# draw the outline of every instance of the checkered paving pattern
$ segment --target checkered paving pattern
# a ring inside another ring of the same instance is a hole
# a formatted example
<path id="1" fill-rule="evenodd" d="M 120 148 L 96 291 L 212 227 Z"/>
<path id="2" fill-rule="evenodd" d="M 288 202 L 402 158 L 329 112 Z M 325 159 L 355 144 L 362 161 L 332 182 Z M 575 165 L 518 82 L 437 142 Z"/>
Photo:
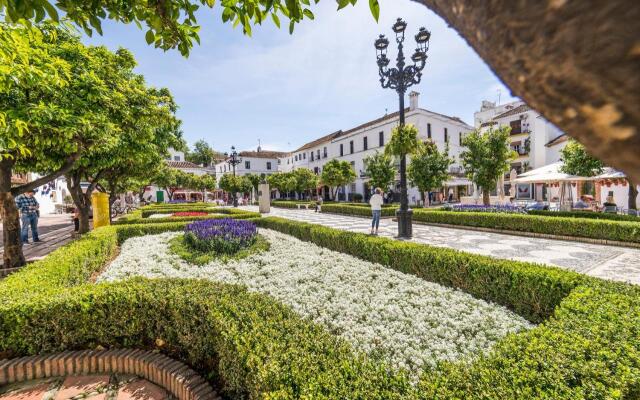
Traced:
<path id="1" fill-rule="evenodd" d="M 603 278 L 640 284 L 640 249 L 558 240 L 520 236 L 425 225 L 414 224 L 412 241 L 442 247 L 500 258 L 541 263 L 569 269 L 589 275 Z M 368 233 L 370 229 L 370 219 L 357 217 L 320 213 L 316 213 L 312 210 L 304 210 L 271 208 L 270 216 L 276 216 L 355 232 Z M 390 218 L 383 218 L 380 223 L 379 236 L 395 238 L 398 224 Z M 243 208 L 258 211 L 257 207 L 248 206 Z"/>

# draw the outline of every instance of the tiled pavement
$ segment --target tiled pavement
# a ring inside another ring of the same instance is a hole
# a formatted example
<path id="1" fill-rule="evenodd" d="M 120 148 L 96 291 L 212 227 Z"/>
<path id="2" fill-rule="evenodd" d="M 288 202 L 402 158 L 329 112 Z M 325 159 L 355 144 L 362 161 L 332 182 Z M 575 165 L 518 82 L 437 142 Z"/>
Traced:
<path id="1" fill-rule="evenodd" d="M 412 241 L 501 258 L 542 263 L 561 267 L 598 277 L 640 284 L 640 249 L 549 239 L 528 237 L 452 228 L 414 224 Z M 309 210 L 271 208 L 271 215 L 357 232 L 369 232 L 370 220 L 365 218 L 319 213 Z M 381 220 L 379 235 L 392 238 L 397 234 L 397 223 L 388 218 Z M 257 212 L 257 207 L 251 206 L 244 208 Z"/>
<path id="2" fill-rule="evenodd" d="M 54 400 L 77 399 L 106 400 L 151 400 L 174 399 L 170 394 L 158 386 L 144 379 L 131 375 L 123 375 L 113 374 L 111 375 L 91 375 L 69 376 L 65 378 L 49 378 L 23 382 L 6 386 L 0 388 L 0 400 Z"/>
<path id="3" fill-rule="evenodd" d="M 38 243 L 31 242 L 31 234 L 29 231 L 29 244 L 23 245 L 23 251 L 27 261 L 34 261 L 40 259 L 59 247 L 67 243 L 72 240 L 73 226 L 72 218 L 70 214 L 55 214 L 51 215 L 44 215 L 39 219 L 38 228 L 39 238 L 43 241 Z M 0 242 L 2 239 L 2 230 L 0 224 Z M 0 257 L 2 256 L 4 249 L 0 248 Z"/>

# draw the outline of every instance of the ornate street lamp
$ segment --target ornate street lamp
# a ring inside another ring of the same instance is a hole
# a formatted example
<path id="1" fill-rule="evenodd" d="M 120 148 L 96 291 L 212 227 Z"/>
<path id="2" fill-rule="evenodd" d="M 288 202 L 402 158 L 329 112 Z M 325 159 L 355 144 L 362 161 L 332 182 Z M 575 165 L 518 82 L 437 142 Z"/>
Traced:
<path id="1" fill-rule="evenodd" d="M 403 50 L 403 45 L 407 23 L 399 17 L 392 27 L 395 34 L 398 47 L 398 53 L 395 67 L 388 68 L 390 61 L 387 55 L 389 40 L 382 34 L 374 43 L 377 55 L 377 62 L 379 69 L 380 81 L 382 88 L 389 88 L 395 90 L 399 97 L 399 123 L 401 127 L 405 125 L 405 117 L 404 96 L 408 88 L 419 83 L 427 60 L 427 52 L 429 48 L 430 32 L 422 27 L 415 36 L 417 47 L 411 58 L 413 65 L 406 65 Z M 400 176 L 401 198 L 400 208 L 396 213 L 398 224 L 398 236 L 402 238 L 410 238 L 412 234 L 412 211 L 408 206 L 406 167 L 406 154 L 400 158 Z"/>
<path id="2" fill-rule="evenodd" d="M 226 163 L 230 165 L 232 169 L 234 178 L 236 175 L 236 165 L 240 164 L 242 161 L 234 146 L 232 146 L 230 154 L 226 152 L 224 154 L 226 159 Z M 236 207 L 238 206 L 238 202 L 236 193 L 233 193 L 233 206 Z"/>

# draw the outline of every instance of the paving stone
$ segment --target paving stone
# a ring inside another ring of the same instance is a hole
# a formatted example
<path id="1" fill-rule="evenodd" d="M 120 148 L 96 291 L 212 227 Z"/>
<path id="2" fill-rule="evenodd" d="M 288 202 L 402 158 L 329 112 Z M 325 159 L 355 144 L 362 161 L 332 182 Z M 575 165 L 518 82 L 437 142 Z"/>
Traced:
<path id="1" fill-rule="evenodd" d="M 543 238 L 539 238 L 427 225 L 414 224 L 412 242 L 427 244 L 438 247 L 450 248 L 467 252 L 486 255 L 498 258 L 541 263 L 568 269 L 594 276 L 640 284 L 640 249 Z M 276 216 L 298 221 L 302 221 L 354 232 L 368 233 L 370 229 L 370 219 L 358 217 L 323 213 L 316 213 L 312 210 L 281 209 L 272 207 L 269 216 Z M 390 218 L 384 218 L 380 220 L 379 237 L 395 238 L 397 231 L 397 223 Z M 258 208 L 254 206 L 240 207 L 257 213 Z"/>
<path id="2" fill-rule="evenodd" d="M 137 380 L 137 381 L 129 383 L 122 387 L 118 392 L 116 400 L 160 400 L 169 398 L 167 392 L 158 386 L 146 380 Z"/>
<path id="3" fill-rule="evenodd" d="M 60 389 L 54 399 L 57 400 L 62 400 L 71 398 L 84 393 L 93 392 L 108 385 L 110 378 L 108 375 L 86 375 L 84 376 L 70 376 L 66 377 Z"/>
<path id="4" fill-rule="evenodd" d="M 51 385 L 51 384 L 47 382 L 34 385 L 26 385 L 11 391 L 5 393 L 0 395 L 0 400 L 41 400 L 49 390 Z"/>

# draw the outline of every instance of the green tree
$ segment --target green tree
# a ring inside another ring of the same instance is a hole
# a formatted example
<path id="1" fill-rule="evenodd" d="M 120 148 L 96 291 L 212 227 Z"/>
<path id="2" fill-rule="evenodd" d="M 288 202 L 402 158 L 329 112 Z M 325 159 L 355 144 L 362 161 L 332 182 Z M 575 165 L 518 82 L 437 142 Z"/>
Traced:
<path id="1" fill-rule="evenodd" d="M 392 184 L 395 178 L 396 172 L 395 164 L 392 157 L 384 153 L 380 153 L 376 151 L 376 153 L 366 158 L 365 159 L 365 173 L 369 178 L 369 184 L 375 188 L 379 187 L 384 191 Z"/>
<path id="2" fill-rule="evenodd" d="M 351 183 L 355 181 L 356 175 L 350 163 L 346 161 L 340 161 L 334 158 L 325 164 L 321 176 L 321 182 L 325 185 L 332 189 L 331 192 L 333 200 L 336 198 L 338 188 Z"/>
<path id="3" fill-rule="evenodd" d="M 570 139 L 566 145 L 561 151 L 561 160 L 563 163 L 560 169 L 562 172 L 573 175 L 588 177 L 594 176 L 603 172 L 604 165 L 600 160 L 590 155 L 580 143 L 572 139 Z"/>
<path id="4" fill-rule="evenodd" d="M 246 193 L 252 190 L 252 185 L 250 180 L 243 176 L 234 175 L 230 174 L 225 174 L 220 178 L 219 185 L 220 188 L 231 195 L 235 198 L 238 193 Z"/>
<path id="5" fill-rule="evenodd" d="M 280 171 L 275 173 L 271 174 L 266 177 L 267 182 L 270 186 L 271 190 L 276 190 L 281 194 L 279 195 L 285 194 L 285 181 L 288 175 Z"/>
<path id="6" fill-rule="evenodd" d="M 491 129 L 485 133 L 475 130 L 468 134 L 463 139 L 462 144 L 466 149 L 460 153 L 460 157 L 467 177 L 479 187 L 483 189 L 483 205 L 490 205 L 490 193 L 496 186 L 501 175 L 509 171 L 510 163 L 517 155 L 510 147 L 509 134 L 510 136 L 510 127 L 504 126 L 497 129 Z"/>
<path id="7" fill-rule="evenodd" d="M 101 144 L 84 152 L 72 170 L 67 173 L 67 186 L 79 212 L 80 228 L 78 232 L 83 233 L 89 231 L 89 216 L 91 205 L 91 197 L 94 190 L 104 188 L 104 179 L 107 175 L 113 181 L 126 178 L 128 174 L 144 173 L 145 168 L 153 169 L 155 165 L 160 164 L 168 153 L 168 148 L 178 145 L 180 141 L 179 122 L 174 116 L 177 107 L 167 89 L 147 88 L 142 76 L 132 73 L 136 62 L 128 51 L 121 49 L 114 54 L 102 47 L 94 48 L 96 54 L 102 61 L 103 66 L 108 73 L 111 90 L 111 97 L 120 99 L 121 103 L 109 110 L 105 117 L 109 119 L 113 128 L 102 137 Z M 84 191 L 80 182 L 89 182 L 88 188 Z M 122 168 L 127 165 L 131 166 L 130 170 Z"/>
<path id="8" fill-rule="evenodd" d="M 385 149 L 385 154 L 402 158 L 404 156 L 412 154 L 418 149 L 421 143 L 418 137 L 418 130 L 413 124 L 407 124 L 402 127 L 398 126 L 393 129 L 391 138 Z"/>
<path id="9" fill-rule="evenodd" d="M 417 187 L 428 204 L 429 198 L 428 193 L 433 190 L 442 187 L 449 177 L 449 167 L 454 160 L 448 156 L 448 148 L 443 152 L 438 151 L 437 145 L 429 141 L 419 147 L 411 159 L 408 169 L 408 176 L 413 185 Z"/>
<path id="10" fill-rule="evenodd" d="M 110 133 L 116 129 L 110 116 L 113 109 L 124 107 L 125 102 L 114 88 L 113 65 L 119 62 L 127 62 L 126 58 L 111 54 L 111 63 L 105 63 L 105 49 L 87 47 L 81 44 L 77 36 L 65 29 L 44 25 L 40 29 L 19 27 L 0 24 L 0 111 L 0 196 L 2 203 L 4 238 L 4 267 L 16 267 L 24 263 L 19 235 L 18 213 L 13 200 L 15 195 L 48 182 L 70 171 L 77 163 L 82 153 L 91 149 L 97 144 L 109 143 Z M 42 177 L 25 185 L 11 187 L 10 178 L 14 172 L 38 172 Z"/>
<path id="11" fill-rule="evenodd" d="M 210 145 L 203 139 L 196 141 L 192 150 L 188 151 L 186 155 L 186 160 L 195 164 L 205 166 L 203 167 L 208 167 L 211 165 L 212 161 L 216 155 L 216 153 Z"/>
<path id="12" fill-rule="evenodd" d="M 212 0 L 146 1 L 134 0 L 110 1 L 60 0 L 55 1 L 49 0 L 0 0 L 0 15 L 4 15 L 6 20 L 10 22 L 40 21 L 47 17 L 58 22 L 59 17 L 55 5 L 65 11 L 65 17 L 80 26 L 90 37 L 94 30 L 102 34 L 101 21 L 106 18 L 125 23 L 133 22 L 142 30 L 142 24 L 146 25 L 145 39 L 148 43 L 164 50 L 177 48 L 183 55 L 187 56 L 195 41 L 200 44 L 199 27 L 196 15 L 203 15 L 196 12 L 201 6 L 213 8 L 216 2 Z M 289 33 L 293 32 L 295 24 L 301 22 L 304 18 L 315 19 L 308 0 L 232 0 L 218 2 L 222 8 L 222 21 L 242 26 L 243 33 L 250 36 L 252 32 L 252 25 L 260 24 L 269 18 L 279 28 L 281 24 L 280 18 L 288 19 Z M 377 20 L 379 13 L 378 0 L 370 0 L 369 4 L 372 13 Z M 355 4 L 355 0 L 336 0 L 339 10 L 350 4 Z"/>
<path id="13" fill-rule="evenodd" d="M 319 177 L 310 170 L 306 168 L 300 168 L 293 171 L 293 176 L 295 179 L 295 191 L 301 193 L 305 193 L 305 191 L 310 198 L 311 195 L 311 191 L 317 188 L 319 184 Z"/>

